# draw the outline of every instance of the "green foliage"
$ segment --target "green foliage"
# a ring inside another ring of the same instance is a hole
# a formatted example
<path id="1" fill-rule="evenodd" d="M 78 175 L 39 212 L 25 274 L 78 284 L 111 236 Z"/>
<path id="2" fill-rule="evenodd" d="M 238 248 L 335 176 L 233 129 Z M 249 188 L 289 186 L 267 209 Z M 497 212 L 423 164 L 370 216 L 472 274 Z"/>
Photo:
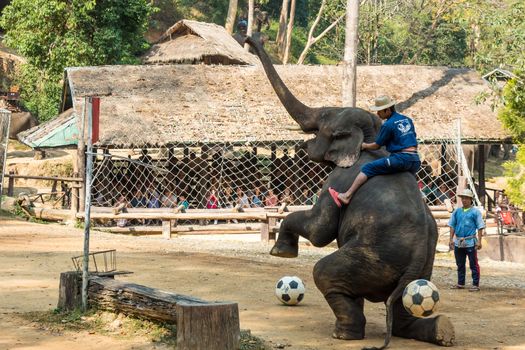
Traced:
<path id="1" fill-rule="evenodd" d="M 5 44 L 17 51 L 27 59 L 27 63 L 22 66 L 16 80 L 22 88 L 21 94 L 25 107 L 41 120 L 46 120 L 57 114 L 62 91 L 63 71 L 65 67 L 110 64 L 127 64 L 138 63 L 137 55 L 148 48 L 144 36 L 148 23 L 148 18 L 154 9 L 147 0 L 109 0 L 103 1 L 87 0 L 14 0 L 3 10 L 0 25 L 6 31 Z"/>
<path id="2" fill-rule="evenodd" d="M 516 154 L 516 160 L 514 161 L 506 162 L 504 165 L 506 171 L 507 185 L 506 192 L 511 202 L 520 207 L 525 207 L 525 149 L 522 143 L 520 148 Z"/>
<path id="3" fill-rule="evenodd" d="M 525 72 L 515 71 L 517 76 L 506 84 L 502 92 L 503 104 L 499 111 L 499 117 L 504 125 L 514 136 L 516 141 L 520 146 L 519 150 L 516 155 L 516 160 L 505 163 L 507 182 L 506 192 L 513 203 L 521 207 L 525 206 L 525 110 Z"/>
<path id="4" fill-rule="evenodd" d="M 483 71 L 487 71 L 499 66 L 518 67 L 525 65 L 525 3 L 520 0 L 513 0 L 501 1 L 497 5 L 487 0 L 485 2 L 489 2 L 488 6 L 492 7 L 497 6 L 489 11 L 477 14 L 475 22 L 479 29 L 479 41 L 476 47 L 476 51 L 472 58 L 473 63 L 478 70 Z"/>
<path id="5" fill-rule="evenodd" d="M 499 117 L 505 126 L 516 138 L 518 142 L 523 143 L 525 140 L 525 74 L 521 72 L 516 72 L 517 77 L 509 81 L 505 86 L 502 93 L 504 104 L 499 112 Z"/>

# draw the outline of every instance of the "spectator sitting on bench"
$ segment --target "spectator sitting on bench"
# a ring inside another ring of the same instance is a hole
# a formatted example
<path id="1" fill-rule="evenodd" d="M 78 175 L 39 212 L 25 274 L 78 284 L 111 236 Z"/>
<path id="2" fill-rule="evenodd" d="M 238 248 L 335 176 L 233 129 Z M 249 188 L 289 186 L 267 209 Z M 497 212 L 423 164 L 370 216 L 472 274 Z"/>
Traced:
<path id="1" fill-rule="evenodd" d="M 146 207 L 147 201 L 142 192 L 139 188 L 135 192 L 134 196 L 132 198 L 130 203 L 132 208 L 142 208 Z"/>
<path id="2" fill-rule="evenodd" d="M 209 194 L 208 198 L 207 196 L 206 207 L 208 209 L 218 209 L 219 205 L 219 202 L 217 197 L 215 193 L 215 189 L 213 188 L 211 188 Z M 218 222 L 215 218 L 214 223 L 214 224 L 218 224 L 216 223 Z M 205 222 L 208 223 L 208 221 Z"/>
<path id="3" fill-rule="evenodd" d="M 293 201 L 293 199 L 290 188 L 287 187 L 281 196 L 280 201 L 281 205 L 283 203 L 287 203 L 289 206 Z"/>
<path id="4" fill-rule="evenodd" d="M 121 194 L 117 200 L 115 204 L 114 211 L 114 213 L 125 212 L 126 212 L 126 207 L 127 209 L 130 205 L 127 199 L 125 194 Z M 124 227 L 128 225 L 128 219 L 124 219 L 120 218 L 122 219 L 117 219 L 116 222 L 117 227 Z"/>
<path id="5" fill-rule="evenodd" d="M 185 211 L 186 210 L 189 208 L 189 203 L 187 199 L 185 194 L 181 194 L 179 197 L 179 205 L 181 205 Z"/>
<path id="6" fill-rule="evenodd" d="M 263 207 L 263 203 L 261 199 L 261 192 L 259 187 L 255 187 L 254 191 L 252 195 L 251 200 L 252 207 L 258 208 L 259 207 Z"/>
<path id="7" fill-rule="evenodd" d="M 250 204 L 248 196 L 246 195 L 241 187 L 238 187 L 236 192 L 237 196 L 237 204 L 242 208 L 249 208 L 250 206 Z"/>
<path id="8" fill-rule="evenodd" d="M 273 189 L 269 189 L 268 192 L 268 194 L 265 199 L 265 205 L 268 206 L 277 206 L 278 204 L 278 198 L 275 194 Z"/>
<path id="9" fill-rule="evenodd" d="M 175 208 L 177 205 L 177 195 L 171 190 L 167 188 L 164 191 L 163 195 L 161 197 L 161 206 L 167 208 Z"/>

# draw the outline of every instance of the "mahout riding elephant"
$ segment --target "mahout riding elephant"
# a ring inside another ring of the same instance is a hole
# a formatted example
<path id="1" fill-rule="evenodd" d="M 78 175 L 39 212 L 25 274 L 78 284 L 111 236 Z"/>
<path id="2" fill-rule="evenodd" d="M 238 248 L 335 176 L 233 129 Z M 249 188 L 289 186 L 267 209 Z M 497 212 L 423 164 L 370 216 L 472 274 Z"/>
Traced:
<path id="1" fill-rule="evenodd" d="M 275 256 L 291 258 L 298 256 L 298 240 L 301 235 L 317 247 L 323 247 L 336 239 L 339 249 L 316 263 L 313 273 L 316 286 L 321 291 L 336 317 L 333 338 L 350 340 L 364 338 L 366 319 L 363 310 L 365 300 L 385 303 L 387 331 L 382 349 L 388 345 L 392 335 L 448 346 L 454 345 L 454 328 L 448 317 L 442 315 L 432 318 L 414 318 L 403 308 L 401 297 L 405 286 L 414 279 L 431 279 L 434 255 L 438 237 L 437 225 L 428 207 L 423 201 L 414 176 L 408 172 L 370 178 L 354 195 L 349 205 L 338 208 L 328 193 L 328 186 L 340 191 L 349 188 L 363 164 L 387 155 L 386 150 L 360 151 L 361 142 L 373 142 L 381 124 L 379 117 L 359 108 L 326 107 L 310 108 L 299 101 L 281 80 L 264 50 L 256 41 L 246 38 L 247 42 L 254 48 L 277 95 L 288 112 L 304 132 L 316 134 L 314 138 L 306 142 L 307 157 L 316 162 L 331 163 L 335 166 L 325 182 L 318 201 L 311 210 L 291 213 L 281 224 L 277 240 L 270 253 Z"/>
<path id="2" fill-rule="evenodd" d="M 21 132 L 29 129 L 37 125 L 38 125 L 38 121 L 31 113 L 27 112 L 20 112 L 11 114 L 11 119 L 9 131 L 9 139 L 17 139 L 17 134 Z"/>

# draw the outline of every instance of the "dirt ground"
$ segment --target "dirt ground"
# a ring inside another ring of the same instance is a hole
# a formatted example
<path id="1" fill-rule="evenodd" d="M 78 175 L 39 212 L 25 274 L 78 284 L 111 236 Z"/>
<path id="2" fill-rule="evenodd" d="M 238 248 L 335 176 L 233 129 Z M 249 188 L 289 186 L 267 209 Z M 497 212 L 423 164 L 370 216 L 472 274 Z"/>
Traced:
<path id="1" fill-rule="evenodd" d="M 314 248 L 302 243 L 298 259 L 280 259 L 267 254 L 269 246 L 260 242 L 256 235 L 180 236 L 167 241 L 158 236 L 136 237 L 93 232 L 91 238 L 91 250 L 118 249 L 118 269 L 134 271 L 129 277 L 120 277 L 128 281 L 209 300 L 235 301 L 239 303 L 241 327 L 266 340 L 271 348 L 306 350 L 319 349 L 359 349 L 363 346 L 382 345 L 385 328 L 385 313 L 383 304 L 366 303 L 367 328 L 365 341 L 344 341 L 331 339 L 334 316 L 320 293 L 316 290 L 311 274 L 313 266 L 319 258 L 333 251 L 334 247 Z M 36 224 L 0 215 L 0 349 L 163 349 L 168 348 L 139 337 L 127 338 L 79 332 L 51 332 L 21 317 L 21 313 L 54 309 L 58 298 L 59 273 L 73 269 L 71 257 L 81 253 L 83 242 L 83 230 L 56 224 Z M 482 274 L 482 292 L 454 291 L 448 288 L 455 280 L 455 267 L 449 254 L 437 254 L 433 280 L 440 289 L 442 302 L 439 312 L 450 316 L 456 328 L 457 349 L 525 349 L 525 265 L 484 260 L 480 262 Z M 284 275 L 296 275 L 302 278 L 307 288 L 305 299 L 299 306 L 289 307 L 279 304 L 273 293 L 275 282 Z M 390 349 L 438 349 L 435 345 L 394 337 Z"/>

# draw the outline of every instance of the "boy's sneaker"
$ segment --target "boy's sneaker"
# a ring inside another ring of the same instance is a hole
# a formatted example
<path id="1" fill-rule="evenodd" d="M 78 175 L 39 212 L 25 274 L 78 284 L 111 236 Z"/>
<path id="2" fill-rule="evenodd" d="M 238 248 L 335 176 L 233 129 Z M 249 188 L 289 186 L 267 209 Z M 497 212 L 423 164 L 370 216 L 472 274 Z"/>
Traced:
<path id="1" fill-rule="evenodd" d="M 480 287 L 478 286 L 473 286 L 469 288 L 469 292 L 478 292 L 480 291 Z"/>

